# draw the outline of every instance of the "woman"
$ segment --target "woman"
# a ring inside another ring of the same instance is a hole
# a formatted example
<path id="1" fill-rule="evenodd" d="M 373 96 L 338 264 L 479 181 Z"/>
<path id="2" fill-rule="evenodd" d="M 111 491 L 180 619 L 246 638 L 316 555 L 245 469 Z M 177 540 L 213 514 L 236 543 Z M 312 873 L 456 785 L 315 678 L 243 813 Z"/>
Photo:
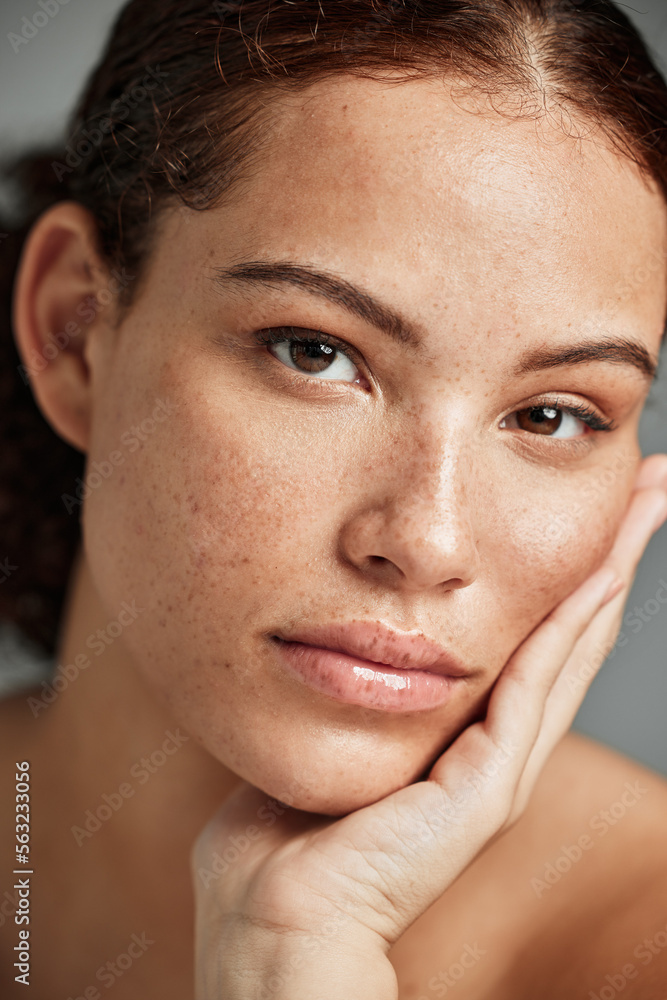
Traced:
<path id="1" fill-rule="evenodd" d="M 498 0 L 376 3 L 245 0 L 233 4 L 133 2 L 125 9 L 82 101 L 66 149 L 25 170 L 50 182 L 33 207 L 14 284 L 13 326 L 20 356 L 8 362 L 7 412 L 23 456 L 6 490 L 15 528 L 3 613 L 57 652 L 57 678 L 2 705 L 3 788 L 9 802 L 29 784 L 30 835 L 17 843 L 14 810 L 2 822 L 6 857 L 25 855 L 31 866 L 14 904 L 30 921 L 7 926 L 1 957 L 10 996 L 65 997 L 257 998 L 410 998 L 659 997 L 667 989 L 666 783 L 635 763 L 567 731 L 593 677 L 615 641 L 637 562 L 667 515 L 667 455 L 641 459 L 636 431 L 660 352 L 667 300 L 667 90 L 626 17 L 607 0 Z M 37 542 L 18 486 L 27 476 L 52 483 Z M 52 430 L 47 461 L 36 419 L 25 415 L 25 380 Z M 80 515 L 83 539 L 70 565 Z"/>

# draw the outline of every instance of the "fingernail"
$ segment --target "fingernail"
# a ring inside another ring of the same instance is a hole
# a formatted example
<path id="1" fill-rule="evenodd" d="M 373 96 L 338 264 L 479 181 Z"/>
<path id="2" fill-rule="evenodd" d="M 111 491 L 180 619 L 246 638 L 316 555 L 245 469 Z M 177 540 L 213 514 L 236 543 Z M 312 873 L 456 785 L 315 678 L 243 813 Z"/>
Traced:
<path id="1" fill-rule="evenodd" d="M 659 505 L 657 505 L 656 511 L 654 528 L 653 529 L 654 533 L 658 531 L 664 524 L 667 519 L 667 495 L 665 495 Z"/>

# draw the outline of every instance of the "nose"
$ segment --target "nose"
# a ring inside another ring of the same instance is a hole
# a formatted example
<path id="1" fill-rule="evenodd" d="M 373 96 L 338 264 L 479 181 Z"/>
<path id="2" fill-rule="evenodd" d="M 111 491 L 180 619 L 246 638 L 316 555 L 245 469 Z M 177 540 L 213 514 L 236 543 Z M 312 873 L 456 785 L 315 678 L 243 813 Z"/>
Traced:
<path id="1" fill-rule="evenodd" d="M 480 558 L 476 537 L 474 512 L 469 501 L 473 486 L 469 464 L 459 458 L 429 455 L 424 448 L 419 457 L 413 457 L 403 470 L 395 468 L 387 485 L 381 486 L 377 498 L 366 502 L 345 524 L 340 539 L 343 558 L 375 582 L 405 591 L 452 590 L 467 587 L 475 580 L 479 572 Z"/>

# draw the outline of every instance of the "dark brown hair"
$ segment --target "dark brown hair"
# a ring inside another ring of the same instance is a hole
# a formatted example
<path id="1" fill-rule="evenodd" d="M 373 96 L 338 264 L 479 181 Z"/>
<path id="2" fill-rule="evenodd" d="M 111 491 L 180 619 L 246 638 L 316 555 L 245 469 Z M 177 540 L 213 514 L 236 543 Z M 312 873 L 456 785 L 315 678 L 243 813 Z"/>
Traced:
<path id="1" fill-rule="evenodd" d="M 0 565 L 5 566 L 0 587 L 0 616 L 13 621 L 48 650 L 54 650 L 65 588 L 79 537 L 78 504 L 67 503 L 84 474 L 84 458 L 57 437 L 38 412 L 28 385 L 30 364 L 22 368 L 11 337 L 9 300 L 21 244 L 39 213 L 58 200 L 73 199 L 88 207 L 99 223 L 99 248 L 111 267 L 128 276 L 120 296 L 127 308 L 140 283 L 161 208 L 170 204 L 203 210 L 231 194 L 259 164 L 270 137 L 274 98 L 343 72 L 381 79 L 389 68 L 396 83 L 418 76 L 446 76 L 466 82 L 509 114 L 559 114 L 569 129 L 593 127 L 622 154 L 633 160 L 667 194 L 667 88 L 638 34 L 624 14 L 609 0 L 232 0 L 226 3 L 197 0 L 131 0 L 120 14 L 105 51 L 82 96 L 63 149 L 25 158 L 11 169 L 24 222 L 12 233 L 0 222 L 0 294 L 4 304 L 0 337 Z"/>

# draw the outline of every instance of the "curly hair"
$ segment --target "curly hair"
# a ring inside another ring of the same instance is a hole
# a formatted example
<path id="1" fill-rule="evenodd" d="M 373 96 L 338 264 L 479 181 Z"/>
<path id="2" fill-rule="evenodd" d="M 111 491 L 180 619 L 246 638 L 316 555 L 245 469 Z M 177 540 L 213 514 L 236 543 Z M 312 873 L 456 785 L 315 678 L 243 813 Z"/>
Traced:
<path id="1" fill-rule="evenodd" d="M 11 292 L 23 240 L 40 213 L 59 200 L 74 199 L 89 209 L 97 220 L 100 252 L 109 263 L 139 278 L 150 257 L 151 242 L 159 237 L 156 221 L 163 207 L 181 204 L 202 211 L 230 195 L 261 162 L 270 135 L 274 101 L 285 91 L 302 89 L 331 75 L 347 73 L 382 80 L 390 69 L 392 84 L 420 77 L 447 77 L 472 88 L 508 115 L 555 116 L 566 130 L 596 131 L 621 155 L 629 157 L 667 198 L 667 87 L 632 23 L 611 0 L 232 0 L 226 3 L 197 0 L 131 0 L 120 13 L 100 62 L 89 79 L 62 148 L 24 157 L 8 171 L 16 187 L 20 224 L 13 229 L 0 221 L 0 297 L 3 305 L 0 338 L 0 422 L 3 445 L 0 462 L 0 614 L 49 651 L 54 651 L 73 558 L 80 543 L 79 506 L 62 503 L 85 474 L 85 457 L 61 440 L 44 420 L 33 399 L 29 384 L 31 364 L 21 365 L 11 333 Z M 129 307 L 141 283 L 133 280 L 120 290 L 121 307 Z M 46 350 L 34 364 L 48 364 Z"/>

